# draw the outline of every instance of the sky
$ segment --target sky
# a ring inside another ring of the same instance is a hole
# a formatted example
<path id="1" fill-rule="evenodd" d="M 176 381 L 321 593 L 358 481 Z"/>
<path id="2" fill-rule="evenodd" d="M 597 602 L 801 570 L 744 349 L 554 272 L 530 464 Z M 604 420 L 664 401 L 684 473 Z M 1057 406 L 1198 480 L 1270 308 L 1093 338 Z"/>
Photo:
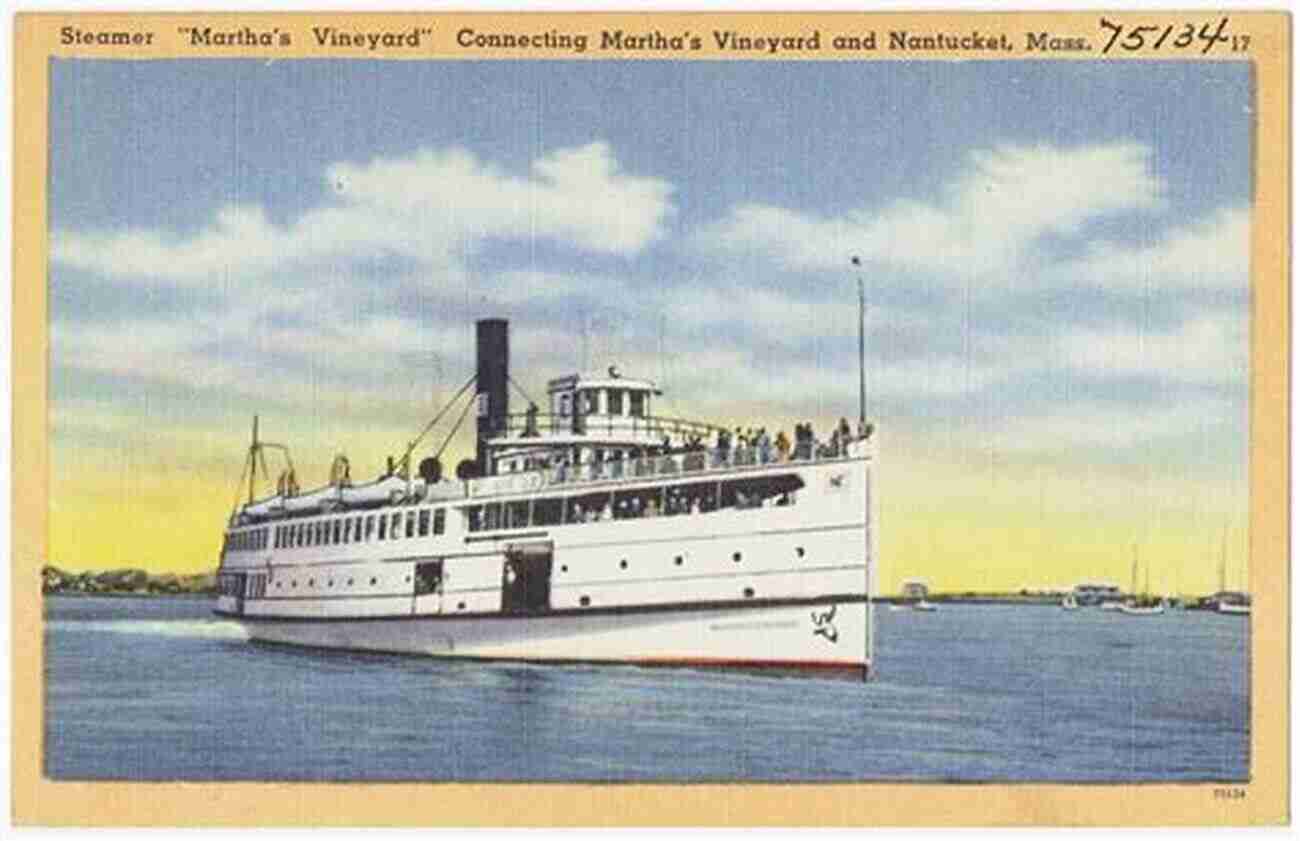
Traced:
<path id="1" fill-rule="evenodd" d="M 547 378 L 614 364 L 665 389 L 658 413 L 786 431 L 808 419 L 820 429 L 857 414 L 857 281 L 866 287 L 867 411 L 880 430 L 881 591 L 916 576 L 943 590 L 1014 589 L 1104 578 L 1127 585 L 1135 554 L 1158 589 L 1209 592 L 1226 554 L 1231 585 L 1245 586 L 1252 96 L 1246 63 L 968 62 L 53 61 L 50 111 L 51 563 L 78 570 L 130 566 L 189 572 L 213 568 L 256 413 L 264 438 L 290 444 L 305 486 L 322 483 L 334 453 L 346 452 L 363 477 L 404 446 L 472 372 L 474 319 L 510 318 L 513 375 L 530 394 L 543 395 Z M 472 439 L 462 432 L 449 452 L 467 454 Z"/>

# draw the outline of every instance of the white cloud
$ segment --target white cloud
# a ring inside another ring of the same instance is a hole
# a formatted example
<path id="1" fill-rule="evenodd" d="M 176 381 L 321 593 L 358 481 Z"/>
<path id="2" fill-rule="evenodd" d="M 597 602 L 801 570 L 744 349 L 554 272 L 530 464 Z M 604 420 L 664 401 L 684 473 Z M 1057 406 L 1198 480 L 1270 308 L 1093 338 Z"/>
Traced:
<path id="1" fill-rule="evenodd" d="M 1102 288 L 1124 291 L 1151 289 L 1246 289 L 1249 280 L 1250 250 L 1250 214 L 1247 208 L 1226 208 L 1167 232 L 1157 242 L 1141 247 L 1105 242 L 1095 244 L 1084 259 L 1062 266 L 1061 277 Z"/>
<path id="2" fill-rule="evenodd" d="M 1202 313 L 1194 318 L 1164 330 L 1149 330 L 1134 326 L 1124 329 L 1115 327 L 1071 330 L 1059 336 L 1056 345 L 1061 367 L 1078 373 L 1100 378 L 1142 376 L 1173 383 L 1246 386 L 1249 369 L 1248 325 L 1243 315 L 1235 313 Z"/>
<path id="3" fill-rule="evenodd" d="M 1013 452 L 1073 452 L 1087 456 L 1086 448 L 1112 453 L 1155 442 L 1177 441 L 1192 436 L 1200 436 L 1210 443 L 1214 435 L 1237 431 L 1244 418 L 1245 408 L 1236 401 L 1209 398 L 1156 407 L 1145 407 L 1122 403 L 1110 405 L 1073 403 L 1050 413 L 1009 417 L 999 420 L 989 431 L 990 444 L 997 449 Z M 1217 447 L 1238 446 L 1242 440 L 1236 435 L 1211 442 Z"/>
<path id="4" fill-rule="evenodd" d="M 544 239 L 602 253 L 634 254 L 663 235 L 663 227 L 672 210 L 670 185 L 664 180 L 622 173 L 607 144 L 598 142 L 580 148 L 559 150 L 534 161 L 530 177 L 513 176 L 463 150 L 423 151 L 407 157 L 375 160 L 366 164 L 337 163 L 324 174 L 335 203 L 307 211 L 288 225 L 275 225 L 260 207 L 243 205 L 221 208 L 207 227 L 188 238 L 157 231 L 91 232 L 56 230 L 51 237 L 52 262 L 93 271 L 112 278 L 133 278 L 179 284 L 218 280 L 237 281 L 298 261 L 397 255 L 439 264 L 456 264 L 456 256 L 491 238 Z"/>
<path id="5" fill-rule="evenodd" d="M 464 151 L 430 152 L 328 168 L 333 202 L 279 226 L 257 207 L 225 208 L 202 231 L 183 239 L 159 232 L 61 233 L 54 237 L 55 262 L 107 275 L 181 286 L 215 278 L 231 285 L 196 323 L 142 315 L 114 325 L 90 318 L 53 323 L 54 361 L 61 366 L 211 390 L 230 406 L 272 401 L 317 418 L 330 411 L 388 421 L 415 416 L 471 373 L 474 315 L 507 315 L 514 321 L 515 378 L 542 399 L 546 377 L 618 363 L 627 375 L 662 380 L 669 393 L 664 409 L 696 416 L 742 412 L 765 415 L 769 425 L 856 412 L 856 307 L 846 256 L 855 252 L 885 267 L 919 270 L 926 290 L 882 289 L 868 311 L 868 404 L 961 424 L 952 407 L 971 394 L 996 395 L 981 411 L 1007 416 L 999 434 L 1010 450 L 1059 449 L 1066 440 L 1113 448 L 1194 433 L 1208 422 L 1200 407 L 1147 411 L 1138 399 L 1044 415 L 1014 395 L 1017 384 L 1043 374 L 1103 383 L 1133 377 L 1154 378 L 1171 401 L 1199 387 L 1244 384 L 1248 361 L 1246 313 L 1187 306 L 1183 322 L 1153 330 L 1134 327 L 1134 307 L 1097 326 L 1051 331 L 1052 307 L 1014 312 L 1015 333 L 979 320 L 1015 278 L 1070 290 L 1228 288 L 1245 282 L 1249 226 L 1247 210 L 1225 210 L 1169 231 L 1146 247 L 1103 242 L 1072 261 L 1052 260 L 1043 236 L 1078 234 L 1088 222 L 1119 212 L 1154 211 L 1162 202 L 1145 147 L 1128 144 L 1076 149 L 1006 147 L 972 154 L 939 201 L 896 201 L 873 214 L 864 208 L 833 220 L 764 205 L 741 206 L 693 240 L 696 256 L 741 252 L 767 266 L 761 286 L 743 260 L 686 269 L 710 276 L 645 279 L 633 273 L 583 274 L 535 263 L 478 275 L 463 256 L 490 237 L 543 238 L 603 253 L 632 254 L 665 234 L 672 189 L 665 181 L 622 174 L 608 147 L 599 143 L 539 158 L 526 178 L 510 175 Z M 415 273 L 367 278 L 329 260 L 393 254 L 421 261 Z M 777 286 L 789 269 L 828 271 L 832 287 Z M 978 279 L 982 307 L 961 302 L 951 287 Z M 1215 417 L 1234 419 L 1240 401 L 1227 401 Z M 417 313 L 391 306 L 398 299 L 421 308 Z"/>
<path id="6" fill-rule="evenodd" d="M 1005 146 L 968 154 L 964 168 L 937 202 L 900 201 L 881 208 L 862 207 L 837 218 L 819 217 L 768 205 L 753 204 L 736 207 L 728 217 L 697 236 L 697 246 L 705 252 L 762 254 L 776 259 L 788 267 L 805 270 L 843 269 L 849 255 L 858 254 L 871 264 L 937 271 L 951 278 L 986 277 L 998 283 L 997 273 L 1005 274 L 1044 234 L 1072 235 L 1090 220 L 1123 211 L 1150 211 L 1161 207 L 1162 182 L 1151 172 L 1150 150 L 1138 144 L 1120 143 L 1102 146 L 1074 148 Z"/>

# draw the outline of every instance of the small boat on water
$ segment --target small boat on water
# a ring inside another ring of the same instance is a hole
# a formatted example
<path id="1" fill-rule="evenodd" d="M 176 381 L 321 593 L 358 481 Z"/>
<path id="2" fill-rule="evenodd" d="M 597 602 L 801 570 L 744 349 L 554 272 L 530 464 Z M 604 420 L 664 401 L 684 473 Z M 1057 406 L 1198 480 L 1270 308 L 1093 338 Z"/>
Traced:
<path id="1" fill-rule="evenodd" d="M 1117 610 L 1125 615 L 1134 616 L 1152 616 L 1164 614 L 1166 605 L 1164 599 L 1158 599 L 1150 595 L 1150 569 L 1148 564 L 1146 582 L 1141 595 L 1136 595 L 1118 605 Z M 1139 565 L 1138 547 L 1136 542 L 1133 547 L 1134 554 L 1133 560 L 1131 592 L 1136 593 Z"/>
<path id="2" fill-rule="evenodd" d="M 1078 602 L 1073 594 L 1067 594 L 1062 601 L 1060 606 L 1065 610 L 1077 610 L 1079 606 Z"/>
<path id="3" fill-rule="evenodd" d="M 1251 612 L 1251 598 L 1249 592 L 1228 590 L 1227 579 L 1227 549 L 1228 531 L 1225 524 L 1219 567 L 1219 584 L 1218 591 L 1207 600 L 1217 613 L 1225 615 L 1240 615 L 1249 616 Z"/>
<path id="4" fill-rule="evenodd" d="M 924 599 L 919 600 L 894 602 L 890 604 L 888 608 L 890 612 L 933 612 L 937 610 L 937 605 Z"/>
<path id="5" fill-rule="evenodd" d="M 1165 605 L 1161 602 L 1149 604 L 1135 602 L 1131 603 L 1122 604 L 1117 608 L 1122 614 L 1133 616 L 1149 616 L 1160 615 L 1165 612 Z"/>

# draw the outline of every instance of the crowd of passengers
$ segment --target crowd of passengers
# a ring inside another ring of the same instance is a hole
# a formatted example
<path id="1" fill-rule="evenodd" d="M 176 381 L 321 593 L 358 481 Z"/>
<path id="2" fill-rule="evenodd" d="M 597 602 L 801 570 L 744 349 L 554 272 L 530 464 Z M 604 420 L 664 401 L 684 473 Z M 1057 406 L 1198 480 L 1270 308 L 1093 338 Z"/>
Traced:
<path id="1" fill-rule="evenodd" d="M 675 445 L 670 437 L 665 435 L 660 445 L 647 448 L 644 455 L 649 458 L 682 455 L 681 469 L 696 470 L 733 464 L 762 464 L 819 458 L 831 458 L 847 455 L 849 443 L 858 438 L 869 437 L 874 429 L 871 424 L 862 425 L 855 436 L 847 420 L 842 417 L 827 441 L 818 440 L 811 423 L 795 424 L 793 440 L 781 429 L 772 437 L 764 427 L 725 429 L 718 430 L 713 448 L 708 447 L 702 435 L 697 434 L 686 436 L 684 443 Z M 617 477 L 625 474 L 623 454 L 617 450 L 607 456 L 597 452 L 594 461 L 586 465 L 591 475 L 609 475 Z M 553 465 L 562 480 L 572 465 L 565 460 Z M 663 466 L 671 469 L 677 467 L 674 462 Z"/>
<path id="2" fill-rule="evenodd" d="M 586 506 L 579 500 L 571 500 L 567 522 L 597 522 L 611 519 L 624 519 L 706 513 L 717 510 L 719 506 L 716 493 L 688 488 L 670 488 L 663 494 L 661 506 L 658 495 L 650 495 L 645 498 L 637 495 L 615 500 L 599 500 Z M 769 505 L 786 506 L 792 504 L 792 494 L 788 492 L 769 496 L 758 492 L 747 494 L 738 490 L 730 502 L 721 507 L 742 509 L 764 507 Z"/>
<path id="3" fill-rule="evenodd" d="M 618 520 L 700 514 L 731 509 L 752 509 L 795 505 L 802 480 L 792 474 L 765 477 L 691 483 L 686 485 L 635 488 L 626 490 L 590 492 L 568 497 L 546 497 L 469 506 L 466 510 L 469 531 L 599 522 Z"/>

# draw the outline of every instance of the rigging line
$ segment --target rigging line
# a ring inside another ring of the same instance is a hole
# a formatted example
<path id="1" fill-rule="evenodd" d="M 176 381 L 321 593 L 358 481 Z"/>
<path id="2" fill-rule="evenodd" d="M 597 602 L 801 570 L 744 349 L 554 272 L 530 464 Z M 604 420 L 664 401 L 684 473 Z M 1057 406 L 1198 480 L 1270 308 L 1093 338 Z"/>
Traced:
<path id="1" fill-rule="evenodd" d="M 409 459 L 411 453 L 420 442 L 433 428 L 446 413 L 475 381 L 477 374 L 471 376 L 450 400 L 444 406 L 409 445 L 403 458 L 403 462 Z"/>
<path id="2" fill-rule="evenodd" d="M 532 405 L 537 405 L 537 401 L 514 380 L 513 377 L 507 376 L 508 382 L 515 387 L 518 392 Z"/>
<path id="3" fill-rule="evenodd" d="M 269 482 L 269 472 L 266 464 L 264 452 L 264 445 L 259 444 L 257 451 L 257 458 L 260 463 L 264 480 Z"/>
<path id="4" fill-rule="evenodd" d="M 464 421 L 468 414 L 470 409 L 474 406 L 474 401 L 468 401 L 454 425 L 447 435 L 442 445 L 433 458 L 439 459 Z"/>
<path id="5" fill-rule="evenodd" d="M 232 503 L 232 510 L 238 510 L 239 506 L 239 500 L 242 495 L 244 480 L 249 464 L 251 457 L 251 455 L 245 459 L 241 468 L 241 472 L 239 480 L 237 484 L 233 502 Z"/>

